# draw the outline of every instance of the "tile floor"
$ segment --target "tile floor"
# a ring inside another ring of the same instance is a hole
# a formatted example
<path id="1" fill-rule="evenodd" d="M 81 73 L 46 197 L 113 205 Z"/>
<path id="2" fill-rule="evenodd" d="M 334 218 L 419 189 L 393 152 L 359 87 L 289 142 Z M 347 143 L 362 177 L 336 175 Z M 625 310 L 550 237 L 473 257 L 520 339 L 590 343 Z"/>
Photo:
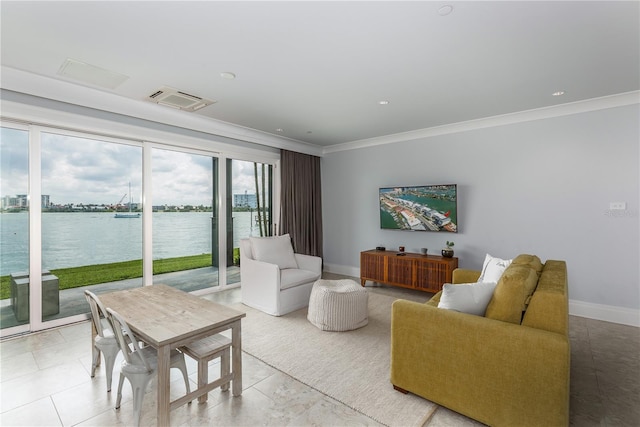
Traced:
<path id="1" fill-rule="evenodd" d="M 125 383 L 121 410 L 114 410 L 117 382 L 117 367 L 112 394 L 106 392 L 106 380 L 103 367 L 92 380 L 89 376 L 91 359 L 89 322 L 85 322 L 23 337 L 5 340 L 0 343 L 0 425 L 5 426 L 125 426 L 132 425 L 131 388 Z M 571 316 L 570 322 L 572 350 L 571 397 L 571 426 L 640 426 L 640 328 L 631 327 Z M 377 426 L 375 421 L 308 387 L 248 355 L 243 354 L 243 395 L 237 398 L 230 397 L 230 392 L 211 391 L 207 404 L 192 403 L 172 411 L 171 424 L 178 426 L 218 425 L 223 426 L 287 425 L 292 426 Z M 440 407 L 427 423 L 429 427 L 440 426 L 479 425 L 474 421 Z M 155 391 L 152 386 L 144 401 L 142 425 L 155 425 Z M 206 296 L 224 305 L 239 302 L 239 288 Z M 180 372 L 172 372 L 172 390 L 177 394 L 185 392 Z M 195 387 L 197 365 L 187 358 L 190 379 Z M 212 377 L 218 373 L 215 363 L 210 366 Z"/>

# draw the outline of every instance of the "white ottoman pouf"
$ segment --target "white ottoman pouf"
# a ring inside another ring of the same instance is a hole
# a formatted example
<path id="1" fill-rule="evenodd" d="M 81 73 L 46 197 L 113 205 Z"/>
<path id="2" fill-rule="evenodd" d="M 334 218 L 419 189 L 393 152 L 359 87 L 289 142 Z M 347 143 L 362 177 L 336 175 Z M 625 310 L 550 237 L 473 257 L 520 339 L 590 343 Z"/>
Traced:
<path id="1" fill-rule="evenodd" d="M 347 331 L 362 327 L 368 324 L 368 294 L 367 290 L 351 279 L 327 280 L 320 279 L 315 282 L 311 292 L 307 318 L 314 325 L 324 331 Z"/>

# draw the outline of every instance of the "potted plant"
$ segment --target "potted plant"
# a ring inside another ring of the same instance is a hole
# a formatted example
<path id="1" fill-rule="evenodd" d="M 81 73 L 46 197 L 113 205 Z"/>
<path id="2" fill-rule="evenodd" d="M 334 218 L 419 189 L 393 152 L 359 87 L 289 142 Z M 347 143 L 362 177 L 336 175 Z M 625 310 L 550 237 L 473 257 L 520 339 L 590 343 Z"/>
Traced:
<path id="1" fill-rule="evenodd" d="M 453 246 L 454 246 L 454 242 L 452 241 L 446 241 L 446 248 L 442 249 L 442 256 L 445 257 L 453 257 L 454 253 Z"/>

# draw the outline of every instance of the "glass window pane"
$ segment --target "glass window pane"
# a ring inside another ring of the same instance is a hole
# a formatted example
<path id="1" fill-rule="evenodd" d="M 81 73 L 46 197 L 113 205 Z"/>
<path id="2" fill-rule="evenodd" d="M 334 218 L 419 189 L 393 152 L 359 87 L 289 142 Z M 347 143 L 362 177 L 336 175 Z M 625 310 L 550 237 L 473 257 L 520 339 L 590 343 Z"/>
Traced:
<path id="1" fill-rule="evenodd" d="M 0 310 L 0 327 L 5 328 L 29 323 L 28 279 L 29 261 L 29 239 L 28 190 L 28 131 L 20 130 L 2 127 L 0 131 Z"/>
<path id="2" fill-rule="evenodd" d="M 153 266 L 154 274 L 153 283 L 160 283 L 176 287 L 188 292 L 218 286 L 219 282 L 217 256 L 218 258 L 217 220 L 214 210 L 215 190 L 214 179 L 217 175 L 217 158 L 204 155 L 186 153 L 154 148 L 152 152 L 153 230 Z"/>
<path id="3" fill-rule="evenodd" d="M 226 241 L 233 243 L 229 253 L 227 273 L 227 284 L 240 282 L 239 265 L 240 261 L 239 248 L 239 241 L 252 236 L 257 237 L 272 236 L 272 230 L 272 201 L 272 166 L 267 164 L 245 161 L 229 160 L 227 169 L 232 177 L 227 180 L 228 189 L 227 193 L 232 195 L 232 200 L 227 203 L 229 234 Z"/>
<path id="4" fill-rule="evenodd" d="M 84 289 L 90 289 L 97 294 L 108 291 L 134 287 L 142 285 L 142 220 L 139 214 L 141 210 L 142 148 L 93 139 L 42 132 L 42 194 L 43 202 L 42 225 L 42 269 L 50 272 L 48 280 L 44 280 L 43 321 L 89 312 L 84 296 Z M 59 296 L 53 291 L 59 285 Z M 120 214 L 130 214 L 123 219 Z"/>

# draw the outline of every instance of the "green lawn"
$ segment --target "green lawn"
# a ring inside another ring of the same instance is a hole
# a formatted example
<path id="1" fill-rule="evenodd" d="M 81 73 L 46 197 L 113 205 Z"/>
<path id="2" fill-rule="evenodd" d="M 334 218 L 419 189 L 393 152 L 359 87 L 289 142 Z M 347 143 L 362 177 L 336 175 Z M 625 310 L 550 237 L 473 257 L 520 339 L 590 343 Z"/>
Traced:
<path id="1" fill-rule="evenodd" d="M 123 262 L 57 269 L 50 270 L 52 274 L 58 277 L 60 290 L 73 288 L 134 278 L 142 277 L 142 259 Z M 192 256 L 162 259 L 153 261 L 153 274 L 159 274 L 211 266 L 211 253 Z M 10 276 L 0 276 L 0 299 L 10 298 Z"/>

